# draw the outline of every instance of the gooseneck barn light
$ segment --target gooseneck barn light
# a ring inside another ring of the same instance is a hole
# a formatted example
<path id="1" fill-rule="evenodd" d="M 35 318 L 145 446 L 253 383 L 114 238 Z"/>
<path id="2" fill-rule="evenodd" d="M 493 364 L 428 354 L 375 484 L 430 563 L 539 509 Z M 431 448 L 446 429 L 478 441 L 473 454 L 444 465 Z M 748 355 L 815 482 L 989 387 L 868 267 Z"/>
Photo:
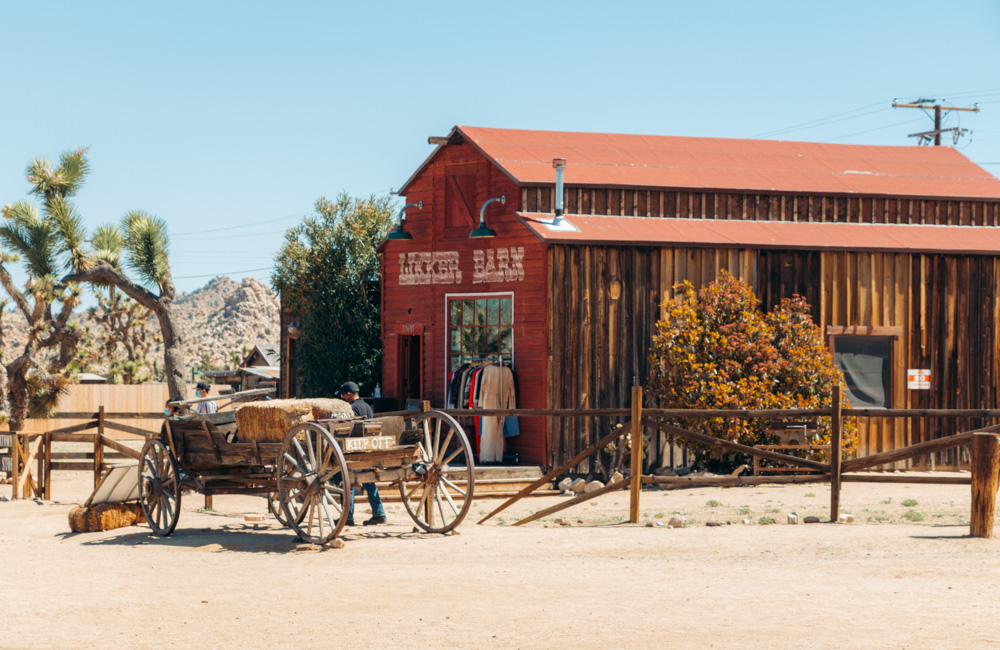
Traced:
<path id="1" fill-rule="evenodd" d="M 423 205 L 422 201 L 415 203 L 411 203 L 404 205 L 399 212 L 397 228 L 387 236 L 387 240 L 412 240 L 412 235 L 404 230 L 403 228 L 405 221 L 405 211 L 409 208 L 414 207 L 419 210 L 422 209 Z"/>
<path id="2" fill-rule="evenodd" d="M 477 228 L 470 233 L 470 238 L 485 238 L 496 237 L 497 234 L 495 230 L 486 227 L 485 218 L 485 210 L 487 206 L 493 202 L 498 201 L 503 205 L 506 203 L 505 195 L 500 196 L 500 197 L 488 199 L 482 206 L 480 212 L 480 220 L 478 228 Z"/>

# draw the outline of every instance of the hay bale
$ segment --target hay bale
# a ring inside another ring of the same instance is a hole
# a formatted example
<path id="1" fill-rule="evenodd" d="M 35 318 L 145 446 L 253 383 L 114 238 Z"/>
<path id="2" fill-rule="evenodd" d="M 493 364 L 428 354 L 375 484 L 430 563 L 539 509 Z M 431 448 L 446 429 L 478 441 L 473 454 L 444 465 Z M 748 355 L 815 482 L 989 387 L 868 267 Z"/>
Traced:
<path id="1" fill-rule="evenodd" d="M 314 419 L 312 407 L 306 400 L 285 399 L 253 402 L 241 405 L 236 409 L 236 418 L 238 430 L 238 439 L 242 442 L 256 441 L 261 442 L 282 442 L 288 430 L 294 426 Z"/>
<path id="2" fill-rule="evenodd" d="M 350 404 L 343 400 L 335 398 L 310 398 L 303 400 L 311 406 L 312 410 L 312 416 L 313 420 L 343 417 L 353 417 L 354 414 Z"/>
<path id="3" fill-rule="evenodd" d="M 106 503 L 88 507 L 77 507 L 69 512 L 69 523 L 71 531 L 75 533 L 105 531 L 145 523 L 145 519 L 140 503 Z"/>

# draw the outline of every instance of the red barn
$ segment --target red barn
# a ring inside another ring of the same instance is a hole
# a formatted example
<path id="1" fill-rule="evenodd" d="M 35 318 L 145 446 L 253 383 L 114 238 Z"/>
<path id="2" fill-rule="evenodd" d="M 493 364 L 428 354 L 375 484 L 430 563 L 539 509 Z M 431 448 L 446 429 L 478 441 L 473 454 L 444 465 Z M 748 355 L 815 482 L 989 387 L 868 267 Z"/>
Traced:
<path id="1" fill-rule="evenodd" d="M 807 297 L 855 391 L 851 401 L 872 408 L 997 408 L 1000 394 L 1000 182 L 950 147 L 891 147 L 455 127 L 448 137 L 431 139 L 438 146 L 399 191 L 408 205 L 404 229 L 413 239 L 388 239 L 383 245 L 383 395 L 399 400 L 426 399 L 441 408 L 447 399 L 449 373 L 467 360 L 503 361 L 514 366 L 521 408 L 625 408 L 633 379 L 644 380 L 648 345 L 663 301 L 683 279 L 702 287 L 724 269 L 752 283 L 766 309 L 793 292 Z M 551 467 L 597 439 L 614 423 L 604 417 L 561 421 L 526 418 L 506 446 L 525 462 Z M 871 419 L 863 423 L 860 454 L 870 453 L 936 437 L 959 423 Z M 565 159 L 565 222 L 554 225 L 555 159 Z M 931 380 L 917 389 L 906 383 L 908 369 L 929 369 Z M 479 226 L 481 206 L 498 197 L 484 209 L 485 224 L 495 237 L 469 237 Z M 649 462 L 665 464 L 665 445 L 656 445 Z M 962 461 L 948 451 L 938 465 L 955 465 Z"/>

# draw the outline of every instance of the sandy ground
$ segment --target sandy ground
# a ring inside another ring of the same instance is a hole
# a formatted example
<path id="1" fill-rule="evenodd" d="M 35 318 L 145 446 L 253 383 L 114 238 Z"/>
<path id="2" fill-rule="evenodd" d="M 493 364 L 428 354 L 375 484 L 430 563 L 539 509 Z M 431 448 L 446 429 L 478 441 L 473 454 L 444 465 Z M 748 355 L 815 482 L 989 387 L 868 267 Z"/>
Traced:
<path id="1" fill-rule="evenodd" d="M 847 484 L 841 502 L 856 518 L 852 524 L 787 525 L 787 512 L 828 517 L 828 485 L 643 491 L 641 525 L 627 524 L 628 493 L 613 493 L 525 527 L 511 527 L 515 519 L 562 499 L 556 496 L 524 500 L 484 526 L 473 523 L 500 502 L 479 500 L 456 536 L 417 534 L 399 504 L 388 504 L 390 525 L 347 529 L 343 549 L 298 550 L 294 535 L 270 518 L 263 525 L 244 522 L 244 514 L 267 512 L 261 497 L 215 497 L 215 512 L 199 511 L 203 497 L 187 496 L 177 531 L 168 539 L 153 539 L 145 526 L 79 535 L 68 533 L 67 512 L 90 493 L 87 473 L 56 475 L 52 502 L 0 502 L 0 645 L 4 647 L 327 647 L 600 648 L 637 647 L 1000 648 L 1000 541 L 968 538 L 969 486 Z M 688 519 L 684 528 L 658 527 L 676 512 Z M 735 524 L 709 528 L 704 522 L 728 520 Z M 358 520 L 368 508 L 361 499 Z"/>

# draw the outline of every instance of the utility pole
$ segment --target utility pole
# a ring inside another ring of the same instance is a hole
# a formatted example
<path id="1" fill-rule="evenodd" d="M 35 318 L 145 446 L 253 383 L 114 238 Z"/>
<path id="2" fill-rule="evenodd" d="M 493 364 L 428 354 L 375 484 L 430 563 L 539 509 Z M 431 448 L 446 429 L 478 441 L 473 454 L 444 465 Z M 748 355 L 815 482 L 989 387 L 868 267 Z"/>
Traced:
<path id="1" fill-rule="evenodd" d="M 946 129 L 941 128 L 942 111 L 956 111 L 979 112 L 978 102 L 972 107 L 957 107 L 939 104 L 933 99 L 921 98 L 912 103 L 899 103 L 894 100 L 892 108 L 916 108 L 925 110 L 934 109 L 934 130 L 911 134 L 907 137 L 918 137 L 920 145 L 927 144 L 933 139 L 934 146 L 941 146 L 941 134 L 947 132 L 953 132 L 953 143 L 957 143 L 960 137 L 968 133 L 968 129 L 954 127 Z"/>

